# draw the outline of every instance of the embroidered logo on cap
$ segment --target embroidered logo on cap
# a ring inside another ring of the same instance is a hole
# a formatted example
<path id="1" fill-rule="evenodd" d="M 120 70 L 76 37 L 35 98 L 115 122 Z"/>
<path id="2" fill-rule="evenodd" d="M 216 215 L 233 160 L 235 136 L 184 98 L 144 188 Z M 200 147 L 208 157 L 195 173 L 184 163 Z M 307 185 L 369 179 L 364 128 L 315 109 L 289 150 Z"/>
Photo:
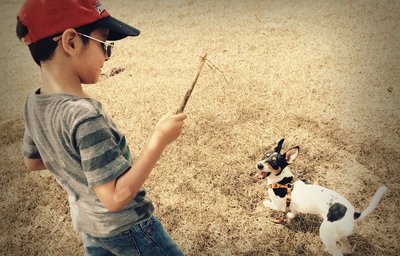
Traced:
<path id="1" fill-rule="evenodd" d="M 105 9 L 100 2 L 101 1 L 97 1 L 96 3 L 96 7 L 95 8 L 97 12 L 101 15 L 105 10 Z"/>

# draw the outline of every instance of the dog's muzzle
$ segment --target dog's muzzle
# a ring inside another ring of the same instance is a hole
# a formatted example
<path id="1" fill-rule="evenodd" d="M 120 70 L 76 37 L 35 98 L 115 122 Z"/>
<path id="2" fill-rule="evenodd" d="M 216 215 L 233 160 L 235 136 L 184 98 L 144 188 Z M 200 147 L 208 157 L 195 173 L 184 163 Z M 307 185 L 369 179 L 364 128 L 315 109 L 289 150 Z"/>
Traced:
<path id="1" fill-rule="evenodd" d="M 260 179 L 264 179 L 270 175 L 272 173 L 270 172 L 266 172 L 262 171 L 264 170 L 264 164 L 262 164 L 261 162 L 256 164 L 258 165 L 256 166 L 259 171 L 258 172 L 256 175 L 257 178 Z"/>

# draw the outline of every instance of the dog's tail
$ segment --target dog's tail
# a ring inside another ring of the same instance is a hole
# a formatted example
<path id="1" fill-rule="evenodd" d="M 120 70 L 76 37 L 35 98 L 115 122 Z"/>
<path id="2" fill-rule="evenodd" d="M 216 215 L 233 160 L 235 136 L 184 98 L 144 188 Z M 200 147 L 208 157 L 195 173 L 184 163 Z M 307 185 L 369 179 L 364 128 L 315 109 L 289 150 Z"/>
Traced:
<path id="1" fill-rule="evenodd" d="M 383 195 L 387 190 L 388 188 L 384 185 L 382 185 L 376 192 L 367 208 L 363 211 L 361 213 L 357 212 L 354 213 L 354 219 L 357 221 L 359 221 L 363 219 L 368 215 L 374 211 L 374 210 L 377 206 Z"/>

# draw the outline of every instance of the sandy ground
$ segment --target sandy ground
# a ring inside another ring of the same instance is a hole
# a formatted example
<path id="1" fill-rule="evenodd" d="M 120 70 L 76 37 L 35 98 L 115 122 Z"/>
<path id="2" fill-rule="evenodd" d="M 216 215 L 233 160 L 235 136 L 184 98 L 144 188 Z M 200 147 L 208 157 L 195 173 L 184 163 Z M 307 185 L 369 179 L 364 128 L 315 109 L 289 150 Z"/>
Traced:
<path id="1" fill-rule="evenodd" d="M 386 183 L 390 189 L 374 212 L 362 224 L 349 241 L 355 248 L 353 255 L 398 255 L 400 251 L 399 201 L 400 159 L 400 1 L 254 1 L 205 0 L 155 1 L 102 0 L 111 14 L 141 29 L 141 36 L 117 42 L 113 58 L 107 62 L 98 84 L 85 86 L 86 92 L 102 102 L 126 136 L 135 158 L 144 146 L 157 120 L 167 111 L 178 107 L 196 72 L 200 54 L 208 52 L 209 65 L 205 66 L 186 109 L 188 115 L 183 136 L 168 148 L 145 185 L 156 206 L 156 214 L 174 238 L 188 255 L 323 255 L 323 247 L 318 235 L 320 218 L 303 214 L 288 225 L 275 225 L 271 221 L 278 215 L 260 204 L 267 197 L 266 183 L 255 179 L 255 165 L 266 149 L 271 149 L 280 138 L 286 138 L 286 149 L 299 144 L 302 152 L 291 169 L 300 177 L 338 191 L 350 200 L 359 211 L 365 208 L 379 184 Z M 26 94 L 40 86 L 40 73 L 25 47 L 15 38 L 15 16 L 22 1 L 0 0 L 2 36 L 0 50 L 1 65 L 0 132 L 1 139 L 0 192 L 0 255 L 82 255 L 80 236 L 72 229 L 66 195 L 48 172 L 28 172 L 23 166 L 20 150 L 23 128 L 21 111 Z M 112 68 L 126 69 L 116 75 L 108 76 Z"/>

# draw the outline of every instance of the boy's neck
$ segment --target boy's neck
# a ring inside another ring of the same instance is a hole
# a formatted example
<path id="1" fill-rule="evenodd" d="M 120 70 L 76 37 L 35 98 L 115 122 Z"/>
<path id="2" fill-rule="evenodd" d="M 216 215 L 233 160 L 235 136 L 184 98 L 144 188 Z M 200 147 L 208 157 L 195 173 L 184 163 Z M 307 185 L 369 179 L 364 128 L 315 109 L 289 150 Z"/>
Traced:
<path id="1" fill-rule="evenodd" d="M 79 97 L 89 97 L 83 91 L 82 85 L 80 80 L 78 76 L 73 72 L 69 68 L 62 65 L 57 65 L 57 63 L 49 62 L 41 62 L 41 68 L 42 86 L 40 90 L 41 94 L 67 94 Z"/>

